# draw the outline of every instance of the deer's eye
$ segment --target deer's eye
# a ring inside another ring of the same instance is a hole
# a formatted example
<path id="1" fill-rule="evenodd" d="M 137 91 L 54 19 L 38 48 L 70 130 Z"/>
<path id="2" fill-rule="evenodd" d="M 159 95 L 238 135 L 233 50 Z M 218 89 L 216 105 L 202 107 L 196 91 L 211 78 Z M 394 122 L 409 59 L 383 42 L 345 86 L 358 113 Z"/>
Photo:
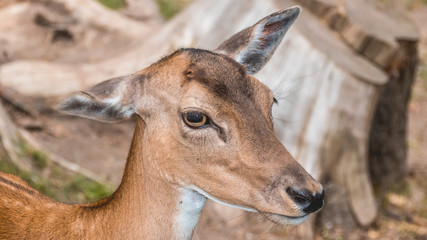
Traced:
<path id="1" fill-rule="evenodd" d="M 183 113 L 182 118 L 183 116 L 184 123 L 188 126 L 192 128 L 203 128 L 209 125 L 210 124 L 210 120 L 209 117 L 202 113 L 198 112 L 186 112 L 188 113 Z"/>

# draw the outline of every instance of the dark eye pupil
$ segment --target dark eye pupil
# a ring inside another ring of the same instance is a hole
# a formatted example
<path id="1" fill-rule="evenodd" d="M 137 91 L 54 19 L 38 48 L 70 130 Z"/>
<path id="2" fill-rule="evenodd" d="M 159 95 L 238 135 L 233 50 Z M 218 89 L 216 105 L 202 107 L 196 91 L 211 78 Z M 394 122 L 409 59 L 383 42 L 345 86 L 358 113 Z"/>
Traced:
<path id="1" fill-rule="evenodd" d="M 199 114 L 200 113 L 191 112 L 186 114 L 188 115 L 186 116 L 188 121 L 194 123 L 198 123 L 203 121 L 203 115 Z"/>

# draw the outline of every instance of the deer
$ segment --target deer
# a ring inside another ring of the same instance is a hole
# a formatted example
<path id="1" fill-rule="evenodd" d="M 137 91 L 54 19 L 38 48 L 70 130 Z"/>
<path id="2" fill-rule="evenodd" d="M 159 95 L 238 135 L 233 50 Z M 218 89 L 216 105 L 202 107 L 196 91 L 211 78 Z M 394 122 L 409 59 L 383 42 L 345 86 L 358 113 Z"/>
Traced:
<path id="1" fill-rule="evenodd" d="M 275 223 L 285 225 L 301 224 L 312 214 L 321 209 L 324 203 L 324 188 L 292 156 L 276 137 L 273 126 L 272 107 L 276 101 L 271 90 L 252 75 L 258 72 L 269 60 L 300 12 L 298 6 L 273 13 L 227 39 L 214 50 L 187 48 L 179 49 L 144 69 L 132 74 L 104 81 L 87 90 L 72 95 L 58 105 L 58 110 L 65 113 L 105 122 L 115 122 L 134 117 L 136 122 L 133 136 L 123 176 L 120 185 L 112 195 L 94 203 L 70 204 L 56 202 L 38 192 L 18 177 L 4 173 L 0 173 L 0 239 L 191 239 L 200 215 L 207 199 L 252 212 L 256 212 Z"/>

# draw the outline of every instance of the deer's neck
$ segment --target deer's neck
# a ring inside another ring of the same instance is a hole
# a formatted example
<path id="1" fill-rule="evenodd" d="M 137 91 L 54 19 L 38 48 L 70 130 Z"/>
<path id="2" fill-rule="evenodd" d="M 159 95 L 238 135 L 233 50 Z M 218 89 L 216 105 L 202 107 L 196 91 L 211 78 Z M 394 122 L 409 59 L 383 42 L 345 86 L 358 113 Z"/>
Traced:
<path id="1" fill-rule="evenodd" d="M 142 141 L 144 129 L 144 123 L 138 116 L 133 139 L 121 184 L 116 192 L 104 204 L 101 208 L 95 204 L 93 209 L 100 208 L 100 214 L 113 235 L 117 235 L 123 239 L 191 239 L 192 234 L 199 218 L 200 213 L 204 206 L 206 198 L 194 191 L 173 186 L 160 177 L 149 173 L 143 158 L 143 147 Z"/>

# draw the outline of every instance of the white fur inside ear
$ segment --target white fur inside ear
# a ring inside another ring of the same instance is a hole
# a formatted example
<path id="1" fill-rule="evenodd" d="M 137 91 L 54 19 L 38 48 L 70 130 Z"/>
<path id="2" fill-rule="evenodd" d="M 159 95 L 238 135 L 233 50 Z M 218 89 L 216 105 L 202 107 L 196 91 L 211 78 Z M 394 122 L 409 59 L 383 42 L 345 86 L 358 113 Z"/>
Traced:
<path id="1" fill-rule="evenodd" d="M 123 105 L 122 100 L 120 96 L 115 96 L 117 97 L 105 99 L 102 101 L 106 104 L 107 108 L 103 110 L 106 111 L 110 108 L 113 108 L 118 110 L 124 118 L 128 118 L 135 113 L 135 109 L 134 109 L 133 105 L 127 106 Z"/>
<path id="2" fill-rule="evenodd" d="M 231 37 L 222 44 L 220 46 L 216 51 L 220 53 L 228 55 L 232 57 L 238 62 L 245 66 L 248 73 L 250 74 L 254 74 L 261 70 L 265 64 L 269 61 L 288 30 L 295 21 L 301 10 L 299 7 L 294 7 L 274 13 L 262 19 L 250 28 L 245 29 Z"/>
<path id="3" fill-rule="evenodd" d="M 117 96 L 113 98 L 108 98 L 103 100 L 102 102 L 103 102 L 108 105 L 113 106 L 120 105 L 121 97 L 119 96 Z"/>
<path id="4" fill-rule="evenodd" d="M 135 109 L 133 105 L 123 105 L 123 102 L 120 96 L 117 96 L 113 98 L 106 98 L 99 101 L 99 100 L 93 98 L 88 94 L 84 93 L 77 95 L 65 100 L 60 106 L 59 104 L 58 110 L 68 114 L 75 115 L 91 119 L 108 122 L 115 122 L 123 120 L 131 117 L 135 113 Z"/>
<path id="5" fill-rule="evenodd" d="M 274 50 L 276 46 L 271 44 L 269 45 L 263 45 L 262 41 L 260 39 L 266 37 L 262 34 L 263 28 L 264 30 L 264 25 L 260 25 L 262 26 L 256 26 L 254 29 L 253 33 L 253 37 L 246 48 L 243 49 L 237 56 L 235 60 L 240 63 L 246 63 L 247 59 L 248 59 L 253 55 L 265 55 L 269 52 Z"/>

